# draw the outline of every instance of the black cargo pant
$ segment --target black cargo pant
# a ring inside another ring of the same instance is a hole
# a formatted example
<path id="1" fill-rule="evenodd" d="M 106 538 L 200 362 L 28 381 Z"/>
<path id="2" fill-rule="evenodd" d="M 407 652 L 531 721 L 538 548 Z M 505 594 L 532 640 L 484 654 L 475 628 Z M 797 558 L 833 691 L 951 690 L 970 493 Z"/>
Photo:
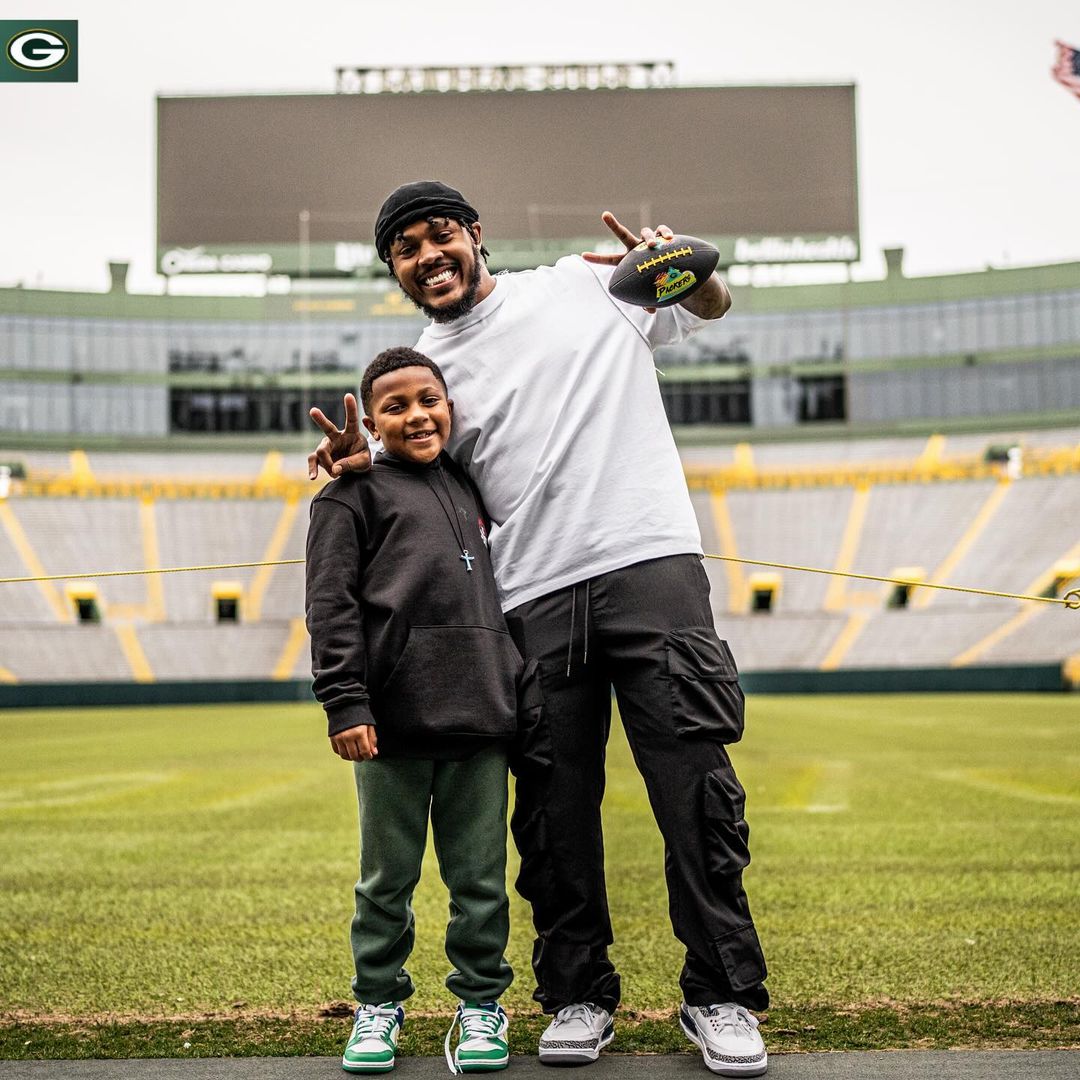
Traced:
<path id="1" fill-rule="evenodd" d="M 533 965 L 538 987 L 534 996 L 548 1014 L 572 1003 L 593 1002 L 612 1012 L 620 1000 L 620 977 L 606 954 L 612 938 L 605 883 L 601 807 L 613 685 L 631 749 L 665 843 L 665 868 L 673 933 L 687 948 L 680 984 L 690 1005 L 735 1002 L 754 1009 L 767 1008 L 766 968 L 741 879 L 749 858 L 743 793 L 724 746 L 741 737 L 744 701 L 731 653 L 714 631 L 707 578 L 699 556 L 679 555 L 635 564 L 523 604 L 507 614 L 508 625 L 525 655 L 539 660 L 543 705 L 517 761 L 516 806 L 510 823 L 522 859 L 517 889 L 532 906 L 535 931 Z"/>

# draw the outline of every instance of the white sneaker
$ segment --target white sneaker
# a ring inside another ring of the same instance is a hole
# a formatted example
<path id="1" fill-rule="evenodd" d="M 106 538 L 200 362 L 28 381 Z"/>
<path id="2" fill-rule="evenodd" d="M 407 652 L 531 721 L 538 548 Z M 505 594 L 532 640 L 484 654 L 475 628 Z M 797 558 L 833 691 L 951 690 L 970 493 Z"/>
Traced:
<path id="1" fill-rule="evenodd" d="M 539 1061 L 547 1065 L 582 1064 L 593 1062 L 598 1058 L 600 1049 L 608 1045 L 614 1038 L 614 1030 L 611 1013 L 591 1003 L 568 1005 L 557 1013 L 539 1040 Z"/>
<path id="2" fill-rule="evenodd" d="M 447 1033 L 444 1043 L 445 1058 L 450 1072 L 454 1074 L 502 1070 L 508 1066 L 508 1016 L 499 1003 L 470 1004 L 463 1001 L 459 1005 L 450 1029 Z M 451 1051 L 451 1043 L 455 1029 L 459 1029 L 459 1040 L 456 1047 Z"/>
<path id="3" fill-rule="evenodd" d="M 753 1077 L 763 1075 L 767 1070 L 767 1055 L 763 1041 L 758 1031 L 759 1021 L 744 1008 L 733 1003 L 727 1003 L 694 1008 L 683 1003 L 680 1008 L 679 1020 L 684 1033 L 702 1050 L 704 1061 L 709 1070 L 720 1075 L 732 1077 Z"/>
<path id="4" fill-rule="evenodd" d="M 399 1004 L 392 1002 L 381 1005 L 361 1004 L 356 1011 L 354 1025 L 341 1061 L 342 1068 L 349 1072 L 364 1073 L 389 1071 L 394 1067 L 398 1035 L 404 1021 L 404 1010 Z"/>

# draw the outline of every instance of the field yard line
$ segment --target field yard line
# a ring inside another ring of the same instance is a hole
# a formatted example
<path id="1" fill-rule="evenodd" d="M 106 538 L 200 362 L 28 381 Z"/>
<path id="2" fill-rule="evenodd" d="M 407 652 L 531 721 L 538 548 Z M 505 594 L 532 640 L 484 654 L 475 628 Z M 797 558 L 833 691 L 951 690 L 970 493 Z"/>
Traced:
<path id="1" fill-rule="evenodd" d="M 56 781 L 47 781 L 10 788 L 0 793 L 0 809 L 30 809 L 46 806 L 62 806 L 90 802 L 139 789 L 167 782 L 173 778 L 173 772 L 132 772 L 128 773 L 105 773 L 91 774 L 68 780 Z"/>
<path id="2" fill-rule="evenodd" d="M 1036 791 L 1019 783 L 1007 783 L 972 774 L 971 770 L 959 769 L 955 770 L 941 770 L 934 774 L 941 779 L 996 794 L 1010 796 L 1033 802 L 1063 805 L 1073 805 L 1080 804 L 1080 796 Z"/>
<path id="3" fill-rule="evenodd" d="M 992 490 L 953 548 L 935 570 L 928 581 L 933 584 L 946 583 L 958 564 L 962 560 L 993 518 L 1005 497 L 1011 489 L 1011 484 L 1004 478 Z M 910 602 L 911 607 L 924 607 L 930 603 L 939 590 L 933 589 L 915 589 Z"/>
<path id="4" fill-rule="evenodd" d="M 794 773 L 782 792 L 778 803 L 759 809 L 770 811 L 792 811 L 815 814 L 842 812 L 848 808 L 847 793 L 852 762 L 840 759 L 811 761 Z"/>
<path id="5" fill-rule="evenodd" d="M 0 522 L 28 572 L 28 576 L 42 577 L 46 575 L 46 571 L 10 505 L 6 502 L 0 502 Z M 36 583 L 59 622 L 73 622 L 74 615 L 65 602 L 58 588 L 51 581 L 40 581 Z"/>
<path id="6" fill-rule="evenodd" d="M 850 570 L 860 542 L 866 516 L 871 489 L 869 484 L 859 484 L 853 491 L 847 522 L 833 569 L 842 573 Z M 826 611 L 833 612 L 839 611 L 845 606 L 846 580 L 841 577 L 831 577 L 823 606 Z"/>
<path id="7" fill-rule="evenodd" d="M 202 803 L 193 803 L 198 809 L 216 812 L 228 811 L 252 806 L 271 798 L 279 796 L 292 789 L 300 788 L 311 781 L 308 773 L 296 773 L 290 775 L 287 779 L 271 778 L 262 783 L 250 785 L 240 792 L 231 792 L 227 795 Z"/>
<path id="8" fill-rule="evenodd" d="M 304 618 L 291 619 L 289 635 L 271 675 L 273 680 L 286 680 L 290 678 L 300 653 L 308 637 Z"/>
<path id="9" fill-rule="evenodd" d="M 712 512 L 722 554 L 730 558 L 738 558 L 738 551 L 734 529 L 725 492 L 714 492 L 711 497 Z M 742 568 L 738 563 L 725 562 L 724 566 L 728 582 L 728 612 L 733 613 L 741 613 L 746 607 L 748 585 Z"/>
<path id="10" fill-rule="evenodd" d="M 262 556 L 262 562 L 274 562 L 280 559 L 287 542 L 299 508 L 299 497 L 294 494 L 287 499 L 283 507 L 273 534 Z M 260 620 L 264 595 L 276 567 L 265 565 L 259 567 L 253 579 L 246 599 L 245 622 L 256 622 Z"/>

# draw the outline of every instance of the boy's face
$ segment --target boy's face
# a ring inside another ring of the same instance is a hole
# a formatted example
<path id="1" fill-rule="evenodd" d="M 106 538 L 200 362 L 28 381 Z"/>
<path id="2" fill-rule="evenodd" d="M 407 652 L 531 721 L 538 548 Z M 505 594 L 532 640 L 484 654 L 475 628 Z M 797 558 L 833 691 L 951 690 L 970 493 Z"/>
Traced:
<path id="1" fill-rule="evenodd" d="M 368 431 L 381 442 L 386 450 L 398 458 L 419 463 L 429 463 L 439 455 L 450 433 L 453 405 L 435 374 L 424 366 L 416 365 L 395 370 L 375 378 L 371 390 L 370 415 L 364 415 L 363 422 Z"/>

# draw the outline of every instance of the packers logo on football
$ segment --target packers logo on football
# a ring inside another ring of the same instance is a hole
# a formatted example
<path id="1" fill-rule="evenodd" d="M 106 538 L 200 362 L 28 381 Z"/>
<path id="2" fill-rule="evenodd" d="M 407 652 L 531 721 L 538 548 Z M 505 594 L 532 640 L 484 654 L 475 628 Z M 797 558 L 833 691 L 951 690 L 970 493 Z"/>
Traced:
<path id="1" fill-rule="evenodd" d="M 696 284 L 697 280 L 693 272 L 688 270 L 680 271 L 674 267 L 670 267 L 654 277 L 654 284 L 656 288 L 656 301 L 668 300 L 685 292 Z"/>

